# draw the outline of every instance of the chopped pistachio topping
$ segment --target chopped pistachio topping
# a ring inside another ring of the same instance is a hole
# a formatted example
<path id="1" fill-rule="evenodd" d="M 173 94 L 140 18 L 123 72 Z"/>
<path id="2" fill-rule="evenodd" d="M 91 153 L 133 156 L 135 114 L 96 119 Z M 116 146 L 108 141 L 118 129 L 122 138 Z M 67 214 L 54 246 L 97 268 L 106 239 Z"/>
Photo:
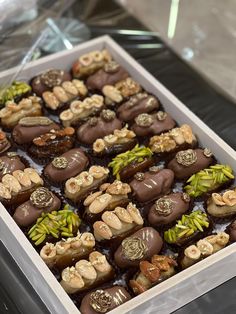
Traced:
<path id="1" fill-rule="evenodd" d="M 20 96 L 27 93 L 31 91 L 31 88 L 27 83 L 18 81 L 14 81 L 11 86 L 8 87 L 3 89 L 0 88 L 0 105 L 4 105 L 7 101 L 14 100 L 15 97 Z"/>
<path id="2" fill-rule="evenodd" d="M 33 241 L 36 246 L 42 244 L 49 235 L 55 238 L 64 237 L 62 238 L 73 237 L 75 232 L 77 232 L 81 221 L 78 215 L 73 212 L 69 207 L 69 205 L 65 205 L 63 209 L 58 211 L 53 211 L 50 213 L 44 213 L 38 218 L 36 224 L 28 231 L 29 238 Z"/>
<path id="3" fill-rule="evenodd" d="M 202 170 L 195 174 L 190 177 L 187 181 L 188 184 L 184 187 L 185 190 L 188 195 L 193 197 L 197 197 L 205 193 L 212 191 L 216 189 L 225 183 L 232 179 L 234 179 L 233 171 L 231 167 L 227 165 L 215 164 L 217 165 L 210 166 L 209 168 Z"/>
<path id="4" fill-rule="evenodd" d="M 195 233 L 201 231 L 199 232 L 204 232 L 204 228 L 208 228 L 209 226 L 209 222 L 208 218 L 206 214 L 199 210 L 197 210 L 188 215 L 182 215 L 181 219 L 177 221 L 177 223 L 175 226 L 164 232 L 164 238 L 166 242 L 170 243 L 174 243 L 178 242 L 178 240 L 190 237 L 191 236 Z"/>
<path id="5" fill-rule="evenodd" d="M 145 147 L 139 147 L 139 145 L 136 145 L 133 149 L 120 154 L 113 158 L 112 162 L 110 162 L 108 166 L 112 168 L 113 170 L 113 175 L 118 179 L 120 179 L 120 171 L 125 167 L 131 164 L 132 163 L 139 163 L 143 162 L 145 158 L 150 158 L 153 154 L 151 150 L 149 148 Z"/>

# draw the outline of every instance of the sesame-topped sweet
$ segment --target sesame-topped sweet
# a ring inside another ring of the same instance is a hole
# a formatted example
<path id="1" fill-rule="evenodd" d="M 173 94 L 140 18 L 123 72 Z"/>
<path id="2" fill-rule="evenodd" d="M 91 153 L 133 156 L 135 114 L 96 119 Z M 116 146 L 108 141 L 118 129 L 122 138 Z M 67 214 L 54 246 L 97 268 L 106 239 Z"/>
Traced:
<path id="1" fill-rule="evenodd" d="M 77 124 L 88 119 L 89 117 L 93 116 L 101 111 L 104 107 L 104 100 L 103 96 L 95 94 L 90 97 L 85 98 L 83 101 L 77 100 L 73 101 L 70 105 L 70 108 L 61 112 L 60 116 L 60 120 L 61 120 L 63 125 L 66 126 L 76 125 Z"/>

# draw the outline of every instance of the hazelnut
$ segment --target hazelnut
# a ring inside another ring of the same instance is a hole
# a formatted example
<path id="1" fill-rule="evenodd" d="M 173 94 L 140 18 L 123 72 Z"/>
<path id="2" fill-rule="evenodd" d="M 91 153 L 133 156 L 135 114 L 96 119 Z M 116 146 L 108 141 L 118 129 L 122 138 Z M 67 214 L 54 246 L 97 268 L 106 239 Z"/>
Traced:
<path id="1" fill-rule="evenodd" d="M 80 191 L 80 185 L 78 180 L 75 179 L 77 178 L 71 178 L 67 180 L 65 184 L 65 189 L 68 193 L 73 194 L 75 194 Z"/>
<path id="2" fill-rule="evenodd" d="M 103 166 L 99 166 L 93 165 L 95 166 L 91 166 L 89 170 L 89 174 L 92 175 L 94 179 L 100 179 L 102 178 L 109 173 L 109 169 L 107 168 L 101 167 Z"/>
<path id="3" fill-rule="evenodd" d="M 203 256 L 207 256 L 212 254 L 213 252 L 213 248 L 212 244 L 207 241 L 208 240 L 202 239 L 197 242 L 197 247 L 200 251 Z"/>
<path id="4" fill-rule="evenodd" d="M 80 239 L 82 243 L 82 245 L 88 248 L 91 248 L 95 246 L 95 239 L 92 233 L 89 232 L 85 232 L 81 234 Z"/>
<path id="5" fill-rule="evenodd" d="M 184 250 L 184 252 L 185 256 L 191 259 L 192 260 L 199 260 L 201 256 L 201 252 L 197 246 L 196 245 L 192 245 L 188 247 Z"/>
<path id="6" fill-rule="evenodd" d="M 236 205 L 236 191 L 232 190 L 229 190 L 223 193 L 225 194 L 222 195 L 222 199 L 225 203 L 225 204 L 229 206 L 233 206 Z"/>
<path id="7" fill-rule="evenodd" d="M 64 123 L 64 121 L 68 121 L 72 119 L 73 119 L 74 116 L 72 111 L 69 109 L 65 110 L 60 113 L 60 118 Z"/>
<path id="8" fill-rule="evenodd" d="M 46 243 L 46 245 L 44 245 L 40 252 L 40 255 L 43 260 L 47 263 L 48 260 L 50 260 L 50 261 L 56 257 L 56 249 L 54 245 L 55 244 L 50 243 Z"/>
<path id="9" fill-rule="evenodd" d="M 111 134 L 109 135 L 108 135 L 104 137 L 104 141 L 109 144 L 113 144 L 117 142 L 118 139 L 115 135 Z"/>
<path id="10" fill-rule="evenodd" d="M 74 115 L 78 115 L 82 113 L 83 112 L 82 103 L 81 101 L 77 100 L 73 101 L 70 105 L 70 109 L 71 111 Z"/>
<path id="11" fill-rule="evenodd" d="M 105 148 L 106 147 L 105 142 L 103 139 L 97 139 L 93 144 L 93 148 L 94 152 L 98 153 L 102 152 Z"/>
<path id="12" fill-rule="evenodd" d="M 86 54 L 82 55 L 79 59 L 80 64 L 85 67 L 86 67 L 92 64 L 93 60 L 93 59 L 92 55 L 88 53 L 89 54 Z"/>
<path id="13" fill-rule="evenodd" d="M 80 173 L 79 177 L 80 177 L 82 184 L 81 184 L 83 188 L 87 187 L 93 184 L 94 178 L 93 180 L 93 176 L 86 171 L 85 171 L 81 173 Z"/>

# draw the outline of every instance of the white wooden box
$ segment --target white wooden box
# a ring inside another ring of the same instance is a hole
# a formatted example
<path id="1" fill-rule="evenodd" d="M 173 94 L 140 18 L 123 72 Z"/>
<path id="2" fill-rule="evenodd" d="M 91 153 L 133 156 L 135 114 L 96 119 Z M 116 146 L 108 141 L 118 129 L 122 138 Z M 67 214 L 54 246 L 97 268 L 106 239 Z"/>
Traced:
<path id="1" fill-rule="evenodd" d="M 219 161 L 232 165 L 236 174 L 236 152 L 230 147 L 159 82 L 108 36 L 103 36 L 78 46 L 68 51 L 64 51 L 36 61 L 29 63 L 19 75 L 18 80 L 26 80 L 49 68 L 59 68 L 70 69 L 73 62 L 81 55 L 92 50 L 107 48 L 118 62 L 149 92 L 157 96 L 162 103 L 166 111 L 170 113 L 179 124 L 186 123 L 192 126 L 193 130 L 198 136 L 200 144 L 211 149 Z M 111 314 L 132 313 L 150 313 L 161 314 L 170 313 L 233 277 L 236 276 L 236 243 L 235 243 L 167 280 L 110 312 Z M 51 272 L 3 206 L 0 203 L 0 238 L 44 303 L 52 314 L 78 314 L 78 310 Z M 17 67 L 0 73 L 0 85 L 9 81 L 10 77 L 16 72 Z"/>

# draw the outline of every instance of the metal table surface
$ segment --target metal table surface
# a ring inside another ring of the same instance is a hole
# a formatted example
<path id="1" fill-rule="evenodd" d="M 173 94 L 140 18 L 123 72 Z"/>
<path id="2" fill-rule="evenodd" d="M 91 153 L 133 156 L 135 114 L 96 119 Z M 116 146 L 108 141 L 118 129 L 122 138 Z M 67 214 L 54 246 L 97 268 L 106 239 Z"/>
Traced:
<path id="1" fill-rule="evenodd" d="M 76 0 L 74 4 L 63 13 L 64 17 L 79 19 L 85 23 L 90 28 L 92 37 L 104 34 L 109 34 L 161 82 L 228 143 L 234 148 L 236 148 L 236 139 L 235 135 L 236 121 L 236 105 L 228 98 L 219 92 L 191 68 L 186 64 L 155 34 L 151 33 L 138 21 L 113 1 L 98 0 Z M 9 257 L 5 249 L 0 246 L 0 269 L 4 276 L 1 276 L 0 285 L 0 313 L 33 313 L 33 310 L 29 312 L 29 304 L 36 309 L 34 313 L 47 313 L 45 307 L 26 281 L 21 272 Z M 193 310 L 195 314 L 210 313 L 233 313 L 236 309 L 236 300 L 233 295 L 236 288 L 236 277 L 201 297 L 175 312 L 179 314 L 189 313 Z M 22 298 L 18 298 L 20 289 L 23 294 Z M 17 281 L 17 285 L 12 283 Z"/>

